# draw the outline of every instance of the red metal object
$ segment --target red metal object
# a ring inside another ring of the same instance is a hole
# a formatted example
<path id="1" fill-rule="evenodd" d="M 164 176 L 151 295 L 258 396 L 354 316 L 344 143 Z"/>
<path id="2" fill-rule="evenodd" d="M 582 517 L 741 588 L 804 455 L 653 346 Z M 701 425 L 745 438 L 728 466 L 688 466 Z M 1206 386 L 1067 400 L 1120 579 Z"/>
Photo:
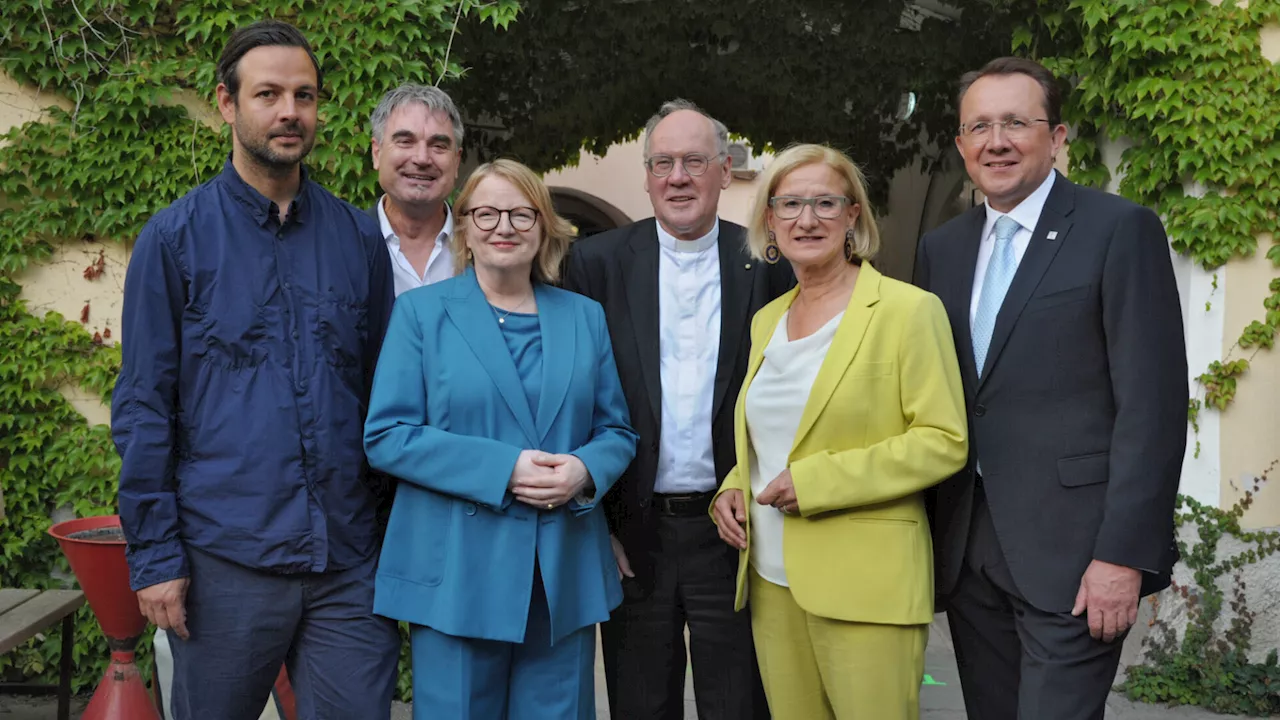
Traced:
<path id="1" fill-rule="evenodd" d="M 278 713 L 283 720 L 297 720 L 296 699 L 288 675 L 286 667 L 282 666 L 274 686 L 273 695 Z"/>
<path id="2" fill-rule="evenodd" d="M 135 647 L 148 623 L 139 610 L 136 594 L 129 587 L 129 573 L 125 555 L 125 542 L 122 537 L 95 537 L 91 531 L 107 531 L 120 528 L 119 516 L 102 516 L 71 520 L 54 525 L 49 532 L 59 543 L 108 641 L 111 653 L 111 662 L 81 720 L 161 720 L 135 663 Z M 72 536 L 87 531 L 89 535 L 77 538 Z"/>

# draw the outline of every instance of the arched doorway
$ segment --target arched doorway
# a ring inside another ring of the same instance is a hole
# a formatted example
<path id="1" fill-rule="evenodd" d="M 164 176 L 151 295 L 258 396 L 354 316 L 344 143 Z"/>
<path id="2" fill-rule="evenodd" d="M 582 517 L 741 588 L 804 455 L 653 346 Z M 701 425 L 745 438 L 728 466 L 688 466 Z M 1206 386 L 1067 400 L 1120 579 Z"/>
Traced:
<path id="1" fill-rule="evenodd" d="M 625 214 L 609 203 L 595 196 L 576 189 L 561 187 L 549 188 L 556 211 L 574 225 L 577 231 L 576 237 L 580 239 L 628 224 L 632 221 Z"/>

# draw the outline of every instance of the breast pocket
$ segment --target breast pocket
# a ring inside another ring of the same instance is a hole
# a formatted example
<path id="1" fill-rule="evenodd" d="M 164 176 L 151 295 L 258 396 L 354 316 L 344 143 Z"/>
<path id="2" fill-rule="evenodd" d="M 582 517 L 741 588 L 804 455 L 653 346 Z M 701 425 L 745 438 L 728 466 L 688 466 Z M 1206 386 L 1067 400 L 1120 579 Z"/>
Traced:
<path id="1" fill-rule="evenodd" d="M 1091 289 L 1091 285 L 1083 285 L 1051 292 L 1035 296 L 1028 300 L 1024 312 L 1031 313 L 1069 305 L 1073 303 L 1078 303 L 1088 299 Z"/>
<path id="2" fill-rule="evenodd" d="M 330 295 L 323 298 L 319 306 L 316 326 L 317 338 L 328 362 L 334 367 L 350 369 L 361 367 L 368 330 L 368 303 L 338 296 Z"/>

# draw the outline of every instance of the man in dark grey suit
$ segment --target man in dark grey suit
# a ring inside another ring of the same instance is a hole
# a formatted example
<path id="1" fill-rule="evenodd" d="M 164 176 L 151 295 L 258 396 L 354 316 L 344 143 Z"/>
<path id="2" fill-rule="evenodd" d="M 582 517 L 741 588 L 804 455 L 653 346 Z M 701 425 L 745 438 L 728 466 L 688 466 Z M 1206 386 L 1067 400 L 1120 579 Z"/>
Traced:
<path id="1" fill-rule="evenodd" d="M 960 359 L 970 418 L 971 460 L 967 468 L 938 487 L 932 501 L 938 597 L 948 613 L 968 715 L 979 720 L 1101 720 L 1127 629 L 1136 621 L 1138 598 L 1168 586 L 1175 555 L 1173 512 L 1185 447 L 1188 376 L 1180 303 L 1165 233 L 1157 214 L 1119 197 L 1072 184 L 1052 167 L 1067 135 L 1056 78 L 1028 59 L 1002 58 L 961 79 L 958 146 L 970 177 L 986 197 L 985 203 L 924 236 L 917 252 L 915 283 L 939 296 L 947 307 Z"/>

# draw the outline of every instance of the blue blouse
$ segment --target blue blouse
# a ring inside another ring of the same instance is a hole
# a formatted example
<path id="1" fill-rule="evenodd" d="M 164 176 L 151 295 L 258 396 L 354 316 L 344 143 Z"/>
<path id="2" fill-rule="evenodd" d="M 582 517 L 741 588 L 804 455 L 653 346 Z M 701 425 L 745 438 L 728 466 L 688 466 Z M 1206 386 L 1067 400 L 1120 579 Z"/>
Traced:
<path id="1" fill-rule="evenodd" d="M 530 409 L 536 413 L 540 397 L 543 357 L 539 318 L 537 314 L 507 312 L 491 305 L 497 318 L 501 318 L 500 329 L 524 388 Z"/>

